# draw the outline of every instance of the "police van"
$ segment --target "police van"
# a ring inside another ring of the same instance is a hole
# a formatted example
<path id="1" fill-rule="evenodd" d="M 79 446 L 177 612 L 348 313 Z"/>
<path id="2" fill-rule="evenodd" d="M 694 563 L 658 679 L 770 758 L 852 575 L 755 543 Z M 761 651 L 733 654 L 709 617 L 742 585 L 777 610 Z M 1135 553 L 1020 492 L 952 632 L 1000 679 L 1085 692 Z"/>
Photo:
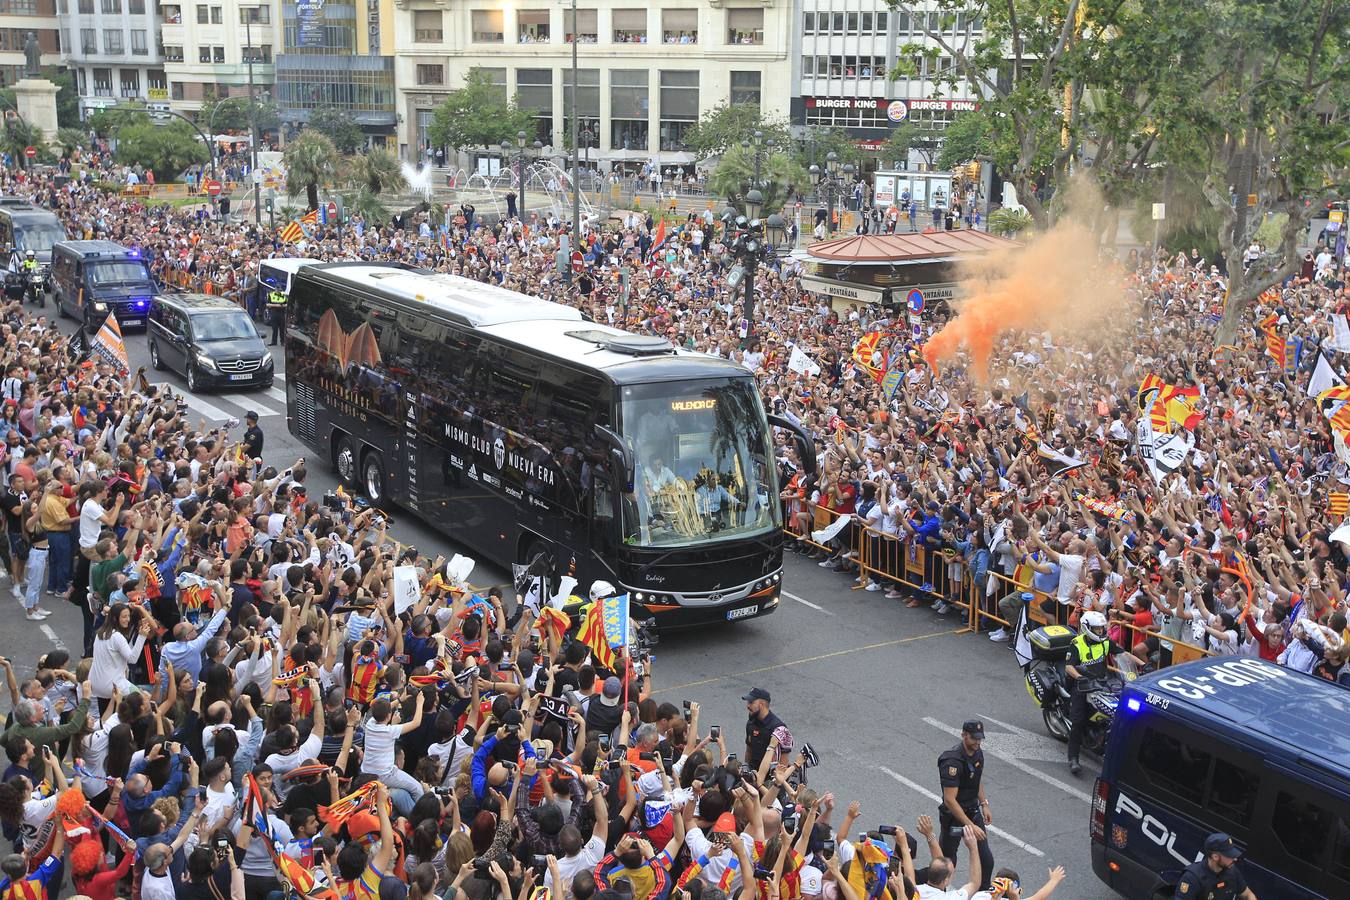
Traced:
<path id="1" fill-rule="evenodd" d="M 145 326 L 151 301 L 157 292 L 156 282 L 139 250 L 104 240 L 61 241 L 53 248 L 51 276 L 53 294 L 59 315 L 74 317 L 90 333 L 97 332 L 111 311 L 122 328 Z"/>
<path id="2" fill-rule="evenodd" d="M 1262 898 L 1350 898 L 1350 689 L 1254 658 L 1229 656 L 1205 659 L 1155 672 L 1125 685 L 1109 738 L 1101 776 L 1095 784 L 1090 824 L 1093 867 L 1099 878 L 1126 898 L 1171 899 L 1183 868 L 1201 858 L 1204 839 L 1210 833 L 1226 831 L 1245 852 L 1239 865 L 1255 895 Z"/>
<path id="3" fill-rule="evenodd" d="M 6 268 L 13 272 L 19 271 L 28 250 L 34 251 L 37 261 L 44 270 L 50 265 L 54 244 L 67 239 L 67 233 L 59 218 L 50 211 L 13 196 L 2 196 L 0 200 L 0 246 L 7 250 Z"/>
<path id="4" fill-rule="evenodd" d="M 300 258 L 273 258 L 260 261 L 258 283 L 255 296 L 250 299 L 250 311 L 256 318 L 258 313 L 266 309 L 269 303 L 269 296 L 275 292 L 289 297 L 293 276 L 303 267 L 320 262 L 319 260 Z"/>

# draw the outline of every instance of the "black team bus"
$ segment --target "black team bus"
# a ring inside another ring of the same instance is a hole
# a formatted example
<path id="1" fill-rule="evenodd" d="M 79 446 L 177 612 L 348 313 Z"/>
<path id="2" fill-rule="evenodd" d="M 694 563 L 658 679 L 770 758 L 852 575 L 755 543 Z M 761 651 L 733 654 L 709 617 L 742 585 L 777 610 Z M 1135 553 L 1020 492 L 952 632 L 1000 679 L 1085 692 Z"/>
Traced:
<path id="1" fill-rule="evenodd" d="M 596 578 L 610 581 L 666 628 L 740 619 L 771 613 L 779 604 L 783 540 L 777 466 L 770 423 L 788 430 L 800 458 L 814 462 L 804 432 L 784 419 L 765 415 L 752 374 L 726 360 L 676 349 L 664 339 L 640 336 L 588 321 L 575 309 L 467 279 L 394 265 L 354 262 L 305 266 L 294 274 L 287 309 L 287 404 L 291 433 L 334 466 L 342 482 L 378 503 L 403 506 L 496 564 L 527 563 L 546 553 L 557 574 L 574 573 L 582 594 Z"/>

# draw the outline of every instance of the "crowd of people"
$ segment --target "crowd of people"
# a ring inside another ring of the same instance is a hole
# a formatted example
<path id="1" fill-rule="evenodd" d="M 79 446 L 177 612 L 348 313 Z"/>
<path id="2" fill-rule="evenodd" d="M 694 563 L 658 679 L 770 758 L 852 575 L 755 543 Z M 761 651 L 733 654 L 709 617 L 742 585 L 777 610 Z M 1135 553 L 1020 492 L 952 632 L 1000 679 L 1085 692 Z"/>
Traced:
<path id="1" fill-rule="evenodd" d="M 75 602 L 85 618 L 84 651 L 2 661 L 14 700 L 2 742 L 11 762 L 0 784 L 0 819 L 16 850 L 0 867 L 33 900 L 68 880 L 82 896 L 164 898 L 514 899 L 519 900 L 763 900 L 1050 896 L 1064 870 L 1035 891 L 1012 871 L 982 865 L 975 832 L 964 831 L 971 867 L 963 888 L 926 815 L 908 832 L 855 834 L 856 810 L 806 776 L 813 755 L 772 711 L 768 691 L 750 692 L 745 746 L 700 725 L 698 703 L 660 703 L 624 658 L 609 659 L 501 590 L 477 594 L 446 571 L 444 558 L 398 544 L 375 513 L 345 495 L 309 496 L 304 461 L 268 466 L 256 424 L 242 439 L 192 423 L 171 394 L 96 360 L 81 361 L 41 310 L 8 304 L 3 319 L 7 578 L 34 621 L 50 602 Z M 1008 618 L 1029 594 L 1067 623 L 1099 611 L 1146 665 L 1166 665 L 1170 637 L 1220 653 L 1249 653 L 1347 684 L 1345 597 L 1349 578 L 1331 499 L 1350 479 L 1305 388 L 1319 353 L 1338 365 L 1327 317 L 1346 313 L 1343 258 L 1290 281 L 1263 302 L 1303 351 L 1293 366 L 1275 367 L 1253 335 L 1219 360 L 1204 341 L 1225 279 L 1199 255 L 1128 257 L 1117 265 L 1144 312 L 1132 346 L 1063 346 L 1037 334 L 1008 337 L 990 385 L 950 365 L 934 380 L 914 352 L 906 324 L 868 307 L 839 310 L 802 289 L 798 263 L 775 259 L 759 270 L 754 334 L 747 340 L 719 248 L 720 224 L 698 215 L 657 247 L 650 219 L 588 228 L 579 276 L 555 265 L 564 225 L 546 213 L 493 222 L 462 208 L 443 229 L 355 224 L 311 231 L 303 247 L 282 244 L 272 233 L 196 211 L 144 205 L 77 179 L 65 184 L 6 170 L 0 188 L 56 210 L 72 235 L 139 246 L 161 276 L 184 271 L 247 297 L 260 260 L 276 255 L 407 262 L 578 306 L 596 318 L 737 361 L 759 377 L 766 407 L 795 419 L 816 439 L 818 478 L 782 443 L 784 517 L 795 547 L 890 599 L 943 614 L 954 600 L 933 585 L 963 586 L 986 611 Z M 1192 454 L 1159 483 L 1130 449 L 1140 379 L 1149 374 L 1201 388 L 1203 415 Z M 1070 481 L 1039 465 L 1018 418 L 1034 419 L 1042 441 L 1086 462 Z M 818 509 L 854 517 L 853 539 L 821 545 Z M 863 363 L 907 368 L 904 388 L 888 401 Z M 417 569 L 417 601 L 395 613 L 394 568 Z M 928 551 L 924 585 L 909 584 L 899 566 L 909 545 Z M 818 364 L 816 375 L 788 368 L 794 347 Z M 858 360 L 855 345 L 878 331 L 877 357 Z"/>

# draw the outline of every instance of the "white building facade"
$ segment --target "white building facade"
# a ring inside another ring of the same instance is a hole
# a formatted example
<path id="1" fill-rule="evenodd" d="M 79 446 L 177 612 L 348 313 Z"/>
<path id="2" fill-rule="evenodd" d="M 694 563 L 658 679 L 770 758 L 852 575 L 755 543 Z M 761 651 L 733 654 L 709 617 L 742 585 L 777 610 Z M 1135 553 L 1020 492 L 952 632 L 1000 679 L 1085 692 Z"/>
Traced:
<path id="1" fill-rule="evenodd" d="M 261 98 L 270 95 L 275 78 L 274 55 L 280 44 L 278 6 L 268 0 L 176 0 L 160 5 L 163 17 L 159 35 L 170 106 L 176 111 L 187 112 L 198 110 L 207 98 L 247 97 L 249 92 L 249 62 L 251 57 L 255 95 Z"/>
<path id="2" fill-rule="evenodd" d="M 579 0 L 575 27 L 578 53 L 577 99 L 583 156 L 601 165 L 650 159 L 664 165 L 686 165 L 695 161 L 683 147 L 683 135 L 704 113 L 722 104 L 757 104 L 766 114 L 787 115 L 790 98 L 795 17 L 793 4 L 779 0 L 704 0 L 664 0 L 652 6 L 626 0 Z M 573 25 L 571 7 L 535 0 L 508 5 L 480 0 L 396 0 L 395 39 L 400 155 L 408 159 L 425 159 L 434 110 L 474 67 L 482 68 L 501 89 L 535 114 L 535 138 L 556 151 L 568 146 L 571 103 Z"/>
<path id="3" fill-rule="evenodd" d="M 963 83 L 955 92 L 937 83 L 936 77 L 952 68 L 949 54 L 933 59 L 904 50 L 907 46 L 940 46 L 924 33 L 924 25 L 957 48 L 969 24 L 973 36 L 981 34 L 983 22 L 971 12 L 943 18 L 927 3 L 909 3 L 894 11 L 882 0 L 800 0 L 794 26 L 794 94 L 791 101 L 791 122 L 806 134 L 818 127 L 838 127 L 868 149 L 879 150 L 892 131 L 907 120 L 918 120 L 940 130 L 962 111 L 977 109 L 980 98 Z M 911 57 L 912 73 L 899 79 L 890 78 L 902 57 Z M 898 161 L 914 169 L 926 165 L 922 154 L 912 150 L 908 161 Z"/>
<path id="4" fill-rule="evenodd" d="M 56 0 L 61 24 L 63 60 L 73 76 L 84 112 L 128 102 L 168 99 L 163 62 L 159 46 L 159 18 L 155 0 Z"/>

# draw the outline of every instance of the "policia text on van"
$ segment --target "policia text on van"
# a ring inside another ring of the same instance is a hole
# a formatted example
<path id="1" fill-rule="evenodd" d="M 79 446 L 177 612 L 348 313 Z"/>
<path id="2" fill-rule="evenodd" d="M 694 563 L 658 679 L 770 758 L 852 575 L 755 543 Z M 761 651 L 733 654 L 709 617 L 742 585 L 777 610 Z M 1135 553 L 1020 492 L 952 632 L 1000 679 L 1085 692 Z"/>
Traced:
<path id="1" fill-rule="evenodd" d="M 1260 900 L 1350 897 L 1350 690 L 1255 658 L 1227 656 L 1202 660 L 1148 675 L 1125 685 L 1109 739 L 1102 772 L 1095 786 L 1091 816 L 1092 859 L 1095 873 L 1124 897 L 1153 899 L 1183 896 L 1178 885 L 1183 869 L 1201 858 L 1206 838 L 1219 831 L 1230 836 L 1242 854 L 1239 872 Z"/>

